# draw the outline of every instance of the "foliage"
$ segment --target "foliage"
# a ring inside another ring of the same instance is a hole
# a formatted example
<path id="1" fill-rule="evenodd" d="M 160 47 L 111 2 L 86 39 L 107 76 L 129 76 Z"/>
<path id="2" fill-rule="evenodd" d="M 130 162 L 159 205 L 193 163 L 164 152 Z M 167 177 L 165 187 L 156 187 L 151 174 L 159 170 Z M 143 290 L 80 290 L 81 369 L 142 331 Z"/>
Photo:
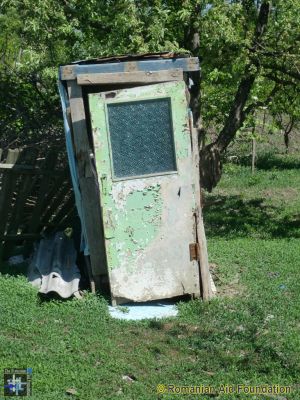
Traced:
<path id="1" fill-rule="evenodd" d="M 88 2 L 81 0 L 0 0 L 0 54 L 2 62 L 0 68 L 0 86 L 3 94 L 0 101 L 0 125 L 2 145 L 6 145 L 17 139 L 22 140 L 38 136 L 57 137 L 62 129 L 56 83 L 58 65 L 81 59 L 124 53 L 151 52 L 164 50 L 189 51 L 200 58 L 202 66 L 201 103 L 202 127 L 213 134 L 211 140 L 215 140 L 228 119 L 239 86 L 245 77 L 254 75 L 254 81 L 247 96 L 247 113 L 250 118 L 254 110 L 262 106 L 269 107 L 279 130 L 280 120 L 288 121 L 293 120 L 293 129 L 299 121 L 299 46 L 300 40 L 297 28 L 300 24 L 299 0 L 274 0 L 270 9 L 267 24 L 258 44 L 255 34 L 261 5 L 271 3 L 266 0 L 185 0 L 181 2 L 170 0 L 92 0 Z M 199 35 L 201 41 L 195 45 L 195 35 Z M 229 141 L 234 139 L 235 131 Z"/>
<path id="2" fill-rule="evenodd" d="M 265 104 L 269 104 L 273 112 L 279 111 L 283 99 L 291 104 L 290 109 L 285 108 L 285 112 L 299 112 L 299 90 L 298 81 L 300 77 L 292 73 L 299 70 L 300 63 L 299 50 L 300 39 L 296 27 L 300 22 L 299 15 L 296 11 L 300 4 L 296 2 L 275 2 L 270 13 L 268 26 L 263 41 L 257 52 L 253 55 L 252 42 L 253 33 L 257 16 L 254 2 L 221 2 L 216 2 L 216 6 L 210 8 L 203 18 L 201 48 L 200 53 L 202 58 L 203 76 L 203 103 L 204 119 L 206 124 L 213 123 L 222 126 L 227 116 L 238 84 L 244 73 L 246 63 L 250 62 L 256 75 L 256 79 L 248 103 L 257 105 L 254 109 Z M 268 97 L 277 84 L 276 91 L 272 97 Z"/>

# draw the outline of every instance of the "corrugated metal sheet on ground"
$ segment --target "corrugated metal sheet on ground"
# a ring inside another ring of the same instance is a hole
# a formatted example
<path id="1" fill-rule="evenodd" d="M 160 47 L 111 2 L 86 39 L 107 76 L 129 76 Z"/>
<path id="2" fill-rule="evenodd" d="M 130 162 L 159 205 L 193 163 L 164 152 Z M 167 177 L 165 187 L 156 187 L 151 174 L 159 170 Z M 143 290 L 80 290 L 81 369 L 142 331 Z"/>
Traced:
<path id="1" fill-rule="evenodd" d="M 62 232 L 57 232 L 57 233 L 43 239 L 36 245 L 33 257 L 29 267 L 28 276 L 28 280 L 34 286 L 39 288 L 39 292 L 46 294 L 50 292 L 55 292 L 63 298 L 68 298 L 77 293 L 79 289 L 80 272 L 76 264 L 77 253 L 74 247 L 73 240 L 69 238 Z"/>

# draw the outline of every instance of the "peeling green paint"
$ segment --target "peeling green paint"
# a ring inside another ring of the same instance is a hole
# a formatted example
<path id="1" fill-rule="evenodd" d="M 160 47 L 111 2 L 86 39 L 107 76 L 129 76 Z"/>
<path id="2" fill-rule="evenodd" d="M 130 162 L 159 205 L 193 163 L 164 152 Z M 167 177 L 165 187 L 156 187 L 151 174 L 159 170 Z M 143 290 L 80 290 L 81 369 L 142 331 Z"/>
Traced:
<path id="1" fill-rule="evenodd" d="M 118 223 L 114 229 L 114 235 L 118 238 L 119 248 L 115 249 L 113 242 L 108 244 L 108 250 L 109 254 L 116 253 L 116 257 L 112 257 L 110 268 L 117 267 L 124 263 L 124 256 L 127 256 L 127 263 L 129 267 L 139 251 L 144 249 L 155 237 L 161 225 L 162 201 L 159 191 L 152 191 L 148 188 L 143 191 L 132 192 L 127 197 L 124 209 L 126 211 L 119 213 L 117 207 L 113 209 Z"/>
<path id="2" fill-rule="evenodd" d="M 112 180 L 112 164 L 106 113 L 106 100 L 104 94 L 89 94 L 89 100 L 92 122 L 95 151 L 96 165 L 101 195 L 101 203 L 103 215 L 104 231 L 108 266 L 110 270 L 122 267 L 129 272 L 140 254 L 154 241 L 158 238 L 163 222 L 164 201 L 162 188 L 160 184 L 156 182 L 162 177 L 141 177 L 135 180 L 131 179 L 116 182 Z M 177 164 L 191 156 L 190 141 L 188 121 L 188 113 L 183 96 L 185 88 L 184 82 L 178 82 L 168 86 L 158 84 L 155 93 L 153 86 L 122 91 L 118 93 L 118 101 L 129 101 L 151 96 L 171 97 L 175 149 Z M 181 172 L 183 180 L 191 174 L 191 170 L 186 170 Z M 170 182 L 175 182 L 175 177 L 170 175 Z M 138 89 L 143 90 L 141 95 Z M 173 212 L 178 213 L 178 209 Z"/>

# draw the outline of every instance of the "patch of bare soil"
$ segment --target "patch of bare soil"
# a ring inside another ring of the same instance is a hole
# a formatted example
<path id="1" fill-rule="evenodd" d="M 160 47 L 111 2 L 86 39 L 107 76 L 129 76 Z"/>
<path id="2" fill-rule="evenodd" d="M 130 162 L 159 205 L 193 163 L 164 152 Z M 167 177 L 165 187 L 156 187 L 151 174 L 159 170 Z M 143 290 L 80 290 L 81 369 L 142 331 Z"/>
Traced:
<path id="1" fill-rule="evenodd" d="M 218 264 L 210 264 L 210 271 L 217 290 L 216 295 L 218 297 L 227 297 L 232 298 L 237 296 L 241 296 L 245 291 L 245 289 L 241 283 L 240 282 L 240 277 L 241 273 L 239 272 L 235 275 L 231 281 L 225 284 L 219 277 L 220 276 Z"/>
<path id="2" fill-rule="evenodd" d="M 267 198 L 276 198 L 288 201 L 293 200 L 298 198 L 298 193 L 297 189 L 291 188 L 286 188 L 280 189 L 276 188 L 278 189 L 267 189 L 262 192 L 263 196 Z"/>

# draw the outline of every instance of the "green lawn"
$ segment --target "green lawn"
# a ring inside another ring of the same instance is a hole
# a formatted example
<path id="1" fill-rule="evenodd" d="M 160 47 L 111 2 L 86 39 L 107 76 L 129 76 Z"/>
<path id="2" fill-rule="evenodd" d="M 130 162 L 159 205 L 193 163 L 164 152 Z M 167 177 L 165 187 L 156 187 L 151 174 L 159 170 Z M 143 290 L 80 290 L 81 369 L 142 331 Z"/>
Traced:
<path id="1" fill-rule="evenodd" d="M 278 157 L 262 161 L 253 177 L 248 166 L 226 165 L 221 183 L 213 193 L 207 196 L 204 213 L 210 260 L 219 294 L 217 298 L 205 304 L 197 300 L 179 304 L 180 316 L 176 319 L 138 323 L 115 321 L 108 316 L 106 300 L 89 294 L 82 300 L 40 302 L 36 293 L 23 276 L 0 275 L 0 368 L 11 367 L 33 367 L 33 400 L 74 398 L 91 400 L 102 399 L 195 399 L 193 395 L 164 395 L 160 397 L 156 394 L 156 384 L 197 385 L 210 385 L 217 389 L 223 384 L 243 384 L 250 385 L 269 384 L 294 385 L 293 395 L 284 396 L 204 395 L 197 398 L 238 399 L 300 399 L 300 245 L 299 241 L 300 179 L 297 161 L 295 157 Z M 77 394 L 67 396 L 66 389 L 74 388 Z M 124 380 L 122 376 L 130 376 L 133 381 Z"/>

